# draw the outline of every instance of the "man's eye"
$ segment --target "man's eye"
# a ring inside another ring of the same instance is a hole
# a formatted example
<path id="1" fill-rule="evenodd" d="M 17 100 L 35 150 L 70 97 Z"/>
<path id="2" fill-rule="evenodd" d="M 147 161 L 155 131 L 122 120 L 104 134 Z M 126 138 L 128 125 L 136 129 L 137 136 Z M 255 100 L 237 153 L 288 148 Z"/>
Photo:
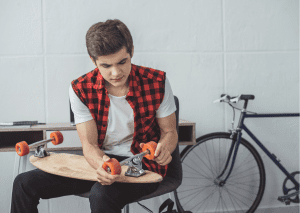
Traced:
<path id="1" fill-rule="evenodd" d="M 111 66 L 106 65 L 103 65 L 104 68 L 109 68 Z"/>
<path id="2" fill-rule="evenodd" d="M 126 62 L 127 61 L 123 61 L 118 64 L 125 64 Z"/>

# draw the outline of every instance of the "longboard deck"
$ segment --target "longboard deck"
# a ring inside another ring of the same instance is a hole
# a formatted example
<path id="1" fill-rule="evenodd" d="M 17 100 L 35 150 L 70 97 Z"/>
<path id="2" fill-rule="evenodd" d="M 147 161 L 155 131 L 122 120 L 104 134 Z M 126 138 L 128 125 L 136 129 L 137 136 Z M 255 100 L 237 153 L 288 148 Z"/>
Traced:
<path id="1" fill-rule="evenodd" d="M 97 175 L 96 170 L 91 167 L 85 159 L 84 156 L 71 154 L 67 153 L 56 153 L 50 152 L 50 156 L 42 158 L 38 158 L 33 155 L 30 158 L 30 162 L 36 167 L 45 172 L 61 176 L 78 179 L 93 181 L 97 181 Z M 136 183 L 150 183 L 159 182 L 163 180 L 162 176 L 156 173 L 146 170 L 145 169 L 146 174 L 139 177 L 135 177 L 125 176 L 126 170 L 127 172 L 128 166 L 122 166 L 122 170 L 117 182 Z"/>

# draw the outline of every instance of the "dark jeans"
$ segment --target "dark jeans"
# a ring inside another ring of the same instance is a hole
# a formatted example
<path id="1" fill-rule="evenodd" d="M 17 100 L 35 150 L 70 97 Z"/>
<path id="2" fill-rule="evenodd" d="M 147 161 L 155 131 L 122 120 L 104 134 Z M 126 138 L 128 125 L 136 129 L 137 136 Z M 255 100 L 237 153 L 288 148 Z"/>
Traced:
<path id="1" fill-rule="evenodd" d="M 110 185 L 106 185 L 102 186 L 100 183 L 92 181 L 88 181 L 64 177 L 51 174 L 42 171 L 38 169 L 19 174 L 15 179 L 13 186 L 11 208 L 11 213 L 34 213 L 38 212 L 37 208 L 40 198 L 47 199 L 69 195 L 78 194 L 90 191 L 90 195 L 89 197 L 91 212 L 94 213 L 121 213 L 121 211 L 125 205 L 155 191 L 158 187 L 160 183 L 121 183 L 115 182 Z M 112 158 L 116 158 L 119 162 L 126 158 L 121 156 L 107 155 Z M 143 163 L 143 169 L 146 170 L 146 167 Z"/>

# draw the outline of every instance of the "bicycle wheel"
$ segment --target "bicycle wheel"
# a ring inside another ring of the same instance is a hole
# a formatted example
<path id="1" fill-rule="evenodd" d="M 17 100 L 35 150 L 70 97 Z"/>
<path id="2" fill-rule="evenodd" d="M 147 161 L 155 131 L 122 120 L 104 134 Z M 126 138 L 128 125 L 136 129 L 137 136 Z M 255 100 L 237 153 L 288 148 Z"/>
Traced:
<path id="1" fill-rule="evenodd" d="M 242 138 L 238 150 L 234 166 L 231 173 L 224 186 L 220 186 L 215 181 L 217 177 L 221 174 L 225 166 L 232 140 L 229 133 L 213 133 L 204 136 L 197 139 L 197 145 L 187 147 L 182 151 L 181 157 L 183 172 L 183 180 L 181 185 L 174 192 L 176 202 L 179 211 L 205 212 L 233 212 L 237 213 L 244 212 L 251 213 L 255 211 L 261 200 L 264 192 L 265 184 L 265 171 L 263 163 L 258 153 L 255 149 L 249 142 Z M 226 177 L 231 165 L 231 159 L 228 167 L 222 178 Z"/>

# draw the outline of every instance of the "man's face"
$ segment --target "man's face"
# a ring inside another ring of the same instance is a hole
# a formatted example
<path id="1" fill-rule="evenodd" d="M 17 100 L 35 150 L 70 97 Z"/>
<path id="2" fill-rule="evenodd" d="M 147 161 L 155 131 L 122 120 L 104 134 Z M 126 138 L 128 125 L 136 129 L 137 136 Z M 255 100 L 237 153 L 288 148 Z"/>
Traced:
<path id="1" fill-rule="evenodd" d="M 121 50 L 113 54 L 108 55 L 104 56 L 99 56 L 97 60 L 96 59 L 96 64 L 94 63 L 98 68 L 101 74 L 105 80 L 106 81 L 106 85 L 108 85 L 113 88 L 117 89 L 118 88 L 122 88 L 127 85 L 126 84 L 129 75 L 131 71 L 131 58 L 129 53 L 127 53 L 126 49 L 124 46 Z M 133 54 L 133 49 L 132 51 L 132 56 Z"/>

